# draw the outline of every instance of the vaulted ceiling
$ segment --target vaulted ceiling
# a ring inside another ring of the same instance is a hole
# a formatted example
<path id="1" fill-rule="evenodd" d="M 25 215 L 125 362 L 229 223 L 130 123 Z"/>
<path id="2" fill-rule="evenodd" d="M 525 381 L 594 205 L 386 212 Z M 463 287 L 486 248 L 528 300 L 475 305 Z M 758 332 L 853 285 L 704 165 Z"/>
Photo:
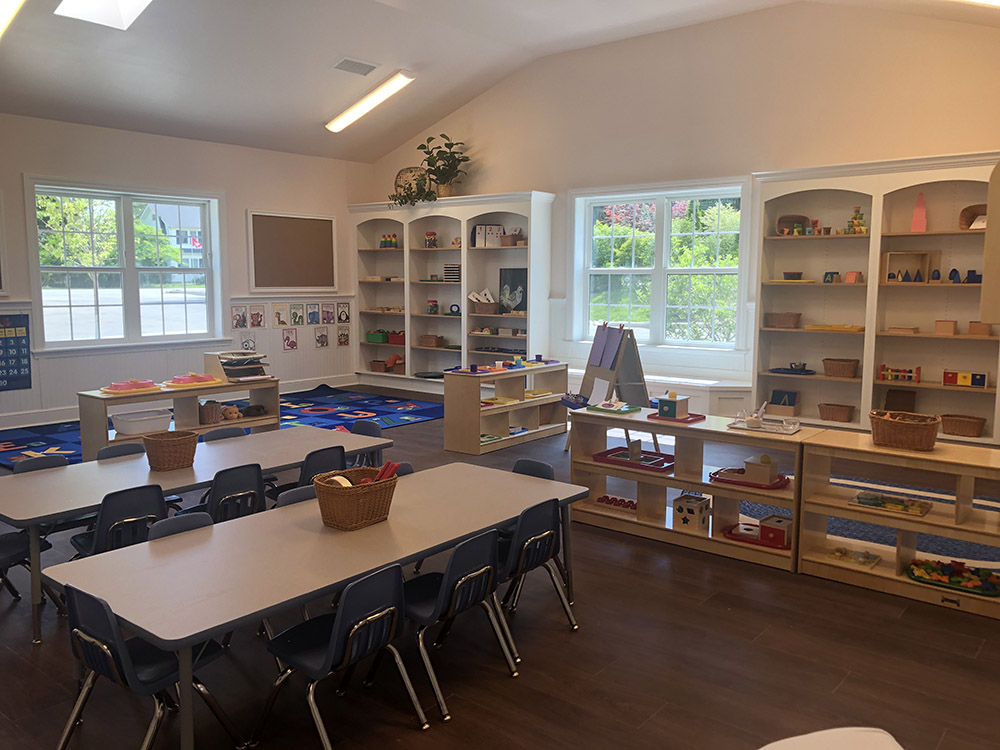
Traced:
<path id="1" fill-rule="evenodd" d="M 0 112 L 367 162 L 376 160 L 517 69 L 547 55 L 783 4 L 786 0 L 417 0 L 154 0 L 127 33 L 54 15 L 59 0 L 29 0 L 0 44 Z M 340 134 L 329 134 L 322 125 L 398 68 L 413 70 L 418 79 L 397 96 Z M 998 23 L 999 11 L 941 0 L 833 0 L 862 5 L 878 5 L 984 23 Z M 375 64 L 377 69 L 364 77 L 333 69 L 344 56 Z"/>

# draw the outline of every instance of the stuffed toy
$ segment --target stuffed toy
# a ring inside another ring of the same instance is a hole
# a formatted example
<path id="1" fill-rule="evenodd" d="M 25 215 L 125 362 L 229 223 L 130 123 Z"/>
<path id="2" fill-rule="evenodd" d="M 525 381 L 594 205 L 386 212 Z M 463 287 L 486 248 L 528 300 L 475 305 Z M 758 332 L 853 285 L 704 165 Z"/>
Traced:
<path id="1" fill-rule="evenodd" d="M 222 412 L 224 420 L 235 420 L 243 417 L 238 407 L 234 405 L 227 405 L 222 408 Z"/>
<path id="2" fill-rule="evenodd" d="M 242 411 L 242 416 L 249 418 L 263 416 L 267 414 L 266 409 L 263 405 L 257 404 L 252 404 L 245 407 Z"/>

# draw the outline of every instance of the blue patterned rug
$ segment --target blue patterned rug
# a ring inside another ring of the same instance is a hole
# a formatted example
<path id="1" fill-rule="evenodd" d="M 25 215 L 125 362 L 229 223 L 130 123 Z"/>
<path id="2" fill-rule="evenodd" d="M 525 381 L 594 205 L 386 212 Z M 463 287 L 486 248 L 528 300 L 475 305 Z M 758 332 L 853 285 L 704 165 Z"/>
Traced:
<path id="1" fill-rule="evenodd" d="M 348 391 L 322 385 L 312 390 L 285 394 L 281 397 L 281 428 L 303 425 L 349 431 L 356 420 L 369 420 L 378 422 L 384 429 L 441 418 L 444 413 L 443 404 L 416 400 L 410 400 Z M 71 464 L 82 461 L 80 427 L 78 420 L 17 429 L 0 430 L 0 465 L 10 468 L 19 461 L 32 456 L 57 454 L 66 456 Z M 241 407 L 247 404 L 247 400 L 230 401 Z"/>

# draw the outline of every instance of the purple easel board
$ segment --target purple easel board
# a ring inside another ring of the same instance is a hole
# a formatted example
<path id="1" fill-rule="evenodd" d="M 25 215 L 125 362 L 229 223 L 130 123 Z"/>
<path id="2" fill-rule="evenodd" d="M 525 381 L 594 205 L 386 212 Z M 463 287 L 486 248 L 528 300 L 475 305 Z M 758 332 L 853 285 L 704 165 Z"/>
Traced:
<path id="1" fill-rule="evenodd" d="M 607 325 L 603 324 L 597 328 L 595 332 L 593 345 L 589 359 L 588 364 L 594 366 L 599 366 L 603 354 L 608 331 Z"/>
<path id="2" fill-rule="evenodd" d="M 600 366 L 607 369 L 613 369 L 625 330 L 624 328 L 612 328 L 608 327 L 607 334 L 603 350 L 603 354 L 600 361 Z"/>

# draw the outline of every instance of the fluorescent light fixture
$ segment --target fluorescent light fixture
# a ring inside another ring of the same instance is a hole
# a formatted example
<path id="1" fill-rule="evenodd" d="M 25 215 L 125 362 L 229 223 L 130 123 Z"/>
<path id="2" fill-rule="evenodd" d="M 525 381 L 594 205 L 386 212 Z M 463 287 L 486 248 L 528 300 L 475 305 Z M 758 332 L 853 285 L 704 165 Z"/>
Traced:
<path id="1" fill-rule="evenodd" d="M 964 0 L 964 2 L 972 4 L 982 5 L 994 7 L 1000 6 L 1000 0 Z"/>
<path id="2" fill-rule="evenodd" d="M 413 81 L 415 77 L 411 72 L 404 70 L 399 70 L 345 111 L 326 124 L 326 128 L 332 132 L 339 132 L 366 114 Z"/>
<path id="3" fill-rule="evenodd" d="M 53 13 L 57 15 L 73 18 L 121 30 L 127 30 L 131 25 L 153 0 L 63 0 Z"/>
<path id="4" fill-rule="evenodd" d="M 0 37 L 1 39 L 22 7 L 26 0 L 0 0 Z"/>

